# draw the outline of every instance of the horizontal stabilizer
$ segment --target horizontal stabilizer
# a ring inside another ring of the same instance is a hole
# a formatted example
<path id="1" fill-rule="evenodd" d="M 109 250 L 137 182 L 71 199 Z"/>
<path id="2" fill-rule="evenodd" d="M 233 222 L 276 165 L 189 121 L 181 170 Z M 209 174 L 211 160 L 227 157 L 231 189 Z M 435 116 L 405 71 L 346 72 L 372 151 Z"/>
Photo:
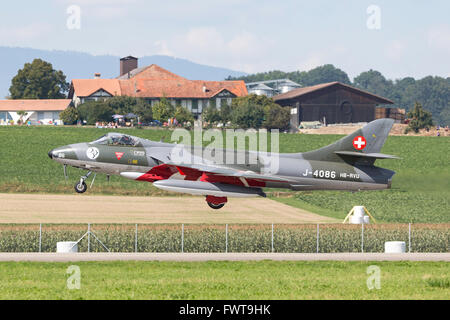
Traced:
<path id="1" fill-rule="evenodd" d="M 333 153 L 340 155 L 356 157 L 372 159 L 401 159 L 398 157 L 393 155 L 389 155 L 380 153 L 365 153 L 349 151 L 336 151 Z"/>

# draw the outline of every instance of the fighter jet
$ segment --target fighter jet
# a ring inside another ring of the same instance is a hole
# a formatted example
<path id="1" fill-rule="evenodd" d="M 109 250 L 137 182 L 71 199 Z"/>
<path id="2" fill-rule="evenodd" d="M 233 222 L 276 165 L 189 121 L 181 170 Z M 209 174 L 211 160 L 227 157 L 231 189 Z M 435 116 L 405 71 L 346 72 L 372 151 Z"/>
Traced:
<path id="1" fill-rule="evenodd" d="M 387 189 L 391 187 L 391 180 L 396 172 L 373 165 L 376 159 L 394 159 L 398 157 L 380 153 L 394 121 L 390 119 L 379 119 L 369 123 L 362 128 L 330 145 L 312 151 L 301 153 L 277 153 L 220 149 L 213 152 L 204 152 L 206 148 L 152 141 L 120 133 L 109 133 L 92 142 L 77 143 L 57 148 L 48 152 L 48 156 L 53 160 L 64 165 L 64 172 L 66 176 L 66 165 L 83 169 L 88 172 L 75 184 L 75 192 L 80 193 L 86 192 L 87 186 L 85 182 L 92 173 L 102 173 L 108 175 L 118 175 L 128 179 L 150 182 L 156 187 L 164 190 L 205 196 L 207 204 L 214 209 L 221 209 L 230 197 L 266 197 L 263 188 L 281 188 L 300 191 L 305 190 L 344 190 L 351 191 Z M 222 153 L 225 160 L 232 151 L 232 160 L 242 156 L 242 163 L 230 163 L 226 161 L 218 161 L 217 154 Z"/>

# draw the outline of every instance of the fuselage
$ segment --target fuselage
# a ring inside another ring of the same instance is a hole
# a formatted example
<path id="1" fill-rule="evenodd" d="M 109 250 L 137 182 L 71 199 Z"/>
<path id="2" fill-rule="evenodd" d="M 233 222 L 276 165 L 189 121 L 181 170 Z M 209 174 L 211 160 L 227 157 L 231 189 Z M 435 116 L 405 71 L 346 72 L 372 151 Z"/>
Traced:
<path id="1" fill-rule="evenodd" d="M 223 168 L 230 168 L 246 172 L 251 172 L 271 177 L 279 177 L 284 181 L 262 181 L 258 179 L 242 179 L 231 177 L 221 177 L 209 176 L 207 182 L 237 185 L 259 188 L 285 188 L 295 190 L 376 190 L 390 188 L 393 171 L 362 163 L 349 163 L 345 161 L 321 161 L 306 159 L 303 153 L 278 154 L 238 151 L 232 151 L 219 149 L 213 151 L 203 148 L 196 148 L 167 143 L 157 142 L 131 137 L 139 142 L 132 145 L 121 145 L 105 144 L 93 142 L 73 144 L 54 149 L 49 152 L 49 157 L 58 163 L 109 175 L 118 175 L 131 179 L 153 182 L 160 180 L 157 176 L 142 175 L 150 172 L 161 164 L 162 157 L 167 157 L 168 161 L 172 161 L 175 155 L 184 151 L 183 160 L 202 163 Z M 181 171 L 163 177 L 170 179 L 200 180 L 200 176 L 186 174 Z"/>

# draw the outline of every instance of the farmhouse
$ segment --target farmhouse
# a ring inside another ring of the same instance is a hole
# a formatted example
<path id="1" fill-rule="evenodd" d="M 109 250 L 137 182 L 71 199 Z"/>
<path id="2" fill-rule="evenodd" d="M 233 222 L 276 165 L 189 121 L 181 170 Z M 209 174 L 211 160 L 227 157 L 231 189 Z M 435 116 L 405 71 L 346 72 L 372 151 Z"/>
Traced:
<path id="1" fill-rule="evenodd" d="M 299 88 L 273 97 L 274 101 L 283 106 L 287 106 L 291 107 L 291 125 L 296 128 L 302 121 L 319 121 L 325 124 L 369 122 L 377 118 L 376 106 L 394 104 L 391 100 L 339 82 L 330 82 L 307 87 Z"/>
<path id="2" fill-rule="evenodd" d="M 63 124 L 59 118 L 59 113 L 67 108 L 71 103 L 71 99 L 30 99 L 28 100 L 0 100 L 0 125 L 5 125 L 13 123 L 17 124 L 20 119 L 24 123 L 30 122 L 32 125 L 38 124 Z"/>
<path id="3" fill-rule="evenodd" d="M 149 66 L 138 68 L 138 59 L 134 57 L 130 56 L 120 59 L 120 75 L 114 79 L 102 79 L 100 74 L 95 74 L 94 79 L 73 79 L 70 86 L 68 98 L 72 100 L 75 106 L 77 106 L 87 101 L 109 98 L 115 96 L 127 96 L 143 98 L 149 101 L 152 105 L 164 97 L 168 99 L 173 105 L 180 105 L 187 108 L 196 116 L 200 115 L 202 111 L 211 105 L 220 108 L 223 103 L 230 104 L 233 98 L 247 95 L 247 89 L 243 81 L 217 81 L 189 80 L 164 69 L 157 65 L 153 64 Z"/>

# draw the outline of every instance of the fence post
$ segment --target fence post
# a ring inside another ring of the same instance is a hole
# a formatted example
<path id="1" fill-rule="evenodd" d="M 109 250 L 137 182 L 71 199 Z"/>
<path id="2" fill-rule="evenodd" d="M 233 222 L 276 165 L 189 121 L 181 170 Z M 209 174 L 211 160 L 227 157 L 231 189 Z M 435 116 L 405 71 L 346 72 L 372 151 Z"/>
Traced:
<path id="1" fill-rule="evenodd" d="M 409 253 L 411 253 L 411 223 L 409 223 L 409 227 L 408 240 L 408 245 Z"/>
<path id="2" fill-rule="evenodd" d="M 40 223 L 39 230 L 39 253 L 41 252 L 42 246 L 42 223 Z"/>
<path id="3" fill-rule="evenodd" d="M 182 229 L 181 244 L 181 251 L 183 254 L 184 250 L 184 224 L 182 224 Z"/>
<path id="4" fill-rule="evenodd" d="M 271 251 L 273 254 L 274 250 L 274 224 L 272 223 L 271 238 Z"/>
<path id="5" fill-rule="evenodd" d="M 88 254 L 90 251 L 90 223 L 88 223 Z"/>
<path id="6" fill-rule="evenodd" d="M 135 251 L 137 254 L 138 250 L 138 224 L 136 224 L 135 229 Z"/>
<path id="7" fill-rule="evenodd" d="M 364 223 L 361 224 L 362 228 L 361 226 L 362 229 L 361 230 L 361 252 L 364 253 Z"/>
<path id="8" fill-rule="evenodd" d="M 225 253 L 229 252 L 228 251 L 228 224 L 226 224 L 226 244 Z"/>
<path id="9" fill-rule="evenodd" d="M 319 253 L 319 224 L 317 224 L 317 232 L 316 247 L 316 253 Z"/>

